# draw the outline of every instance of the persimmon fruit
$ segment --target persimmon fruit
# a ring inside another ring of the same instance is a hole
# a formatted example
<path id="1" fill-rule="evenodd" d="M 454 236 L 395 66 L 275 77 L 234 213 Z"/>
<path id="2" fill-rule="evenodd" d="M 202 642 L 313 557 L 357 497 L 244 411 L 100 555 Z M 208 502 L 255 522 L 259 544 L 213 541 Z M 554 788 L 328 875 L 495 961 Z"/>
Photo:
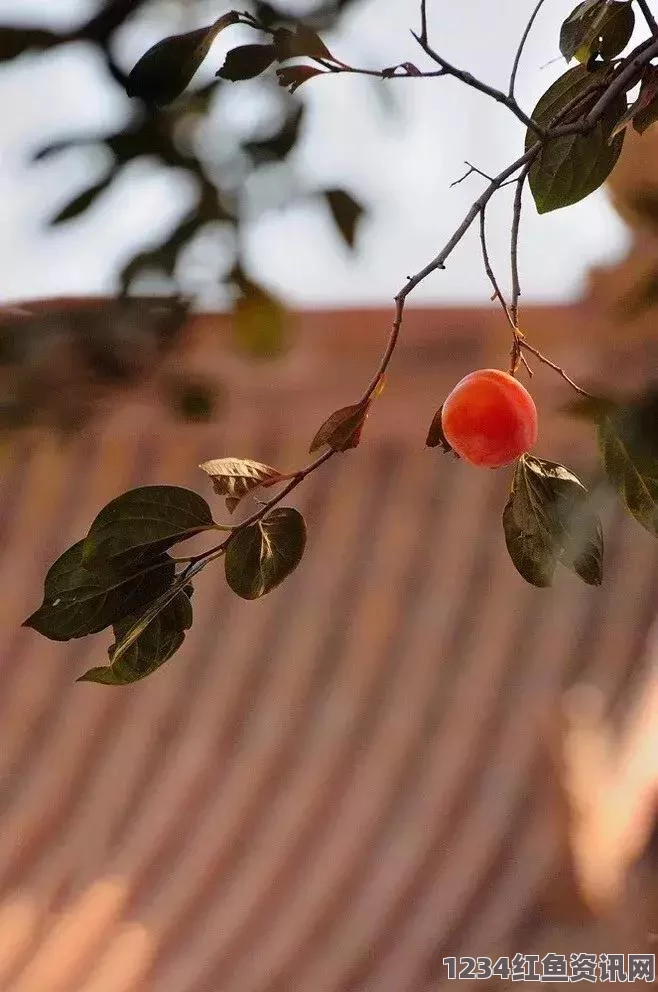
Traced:
<path id="1" fill-rule="evenodd" d="M 457 383 L 443 404 L 441 419 L 444 436 L 457 455 L 474 466 L 496 468 L 513 461 L 536 444 L 538 427 L 536 406 L 528 390 L 510 374 L 496 369 L 482 369 L 470 373 Z"/>

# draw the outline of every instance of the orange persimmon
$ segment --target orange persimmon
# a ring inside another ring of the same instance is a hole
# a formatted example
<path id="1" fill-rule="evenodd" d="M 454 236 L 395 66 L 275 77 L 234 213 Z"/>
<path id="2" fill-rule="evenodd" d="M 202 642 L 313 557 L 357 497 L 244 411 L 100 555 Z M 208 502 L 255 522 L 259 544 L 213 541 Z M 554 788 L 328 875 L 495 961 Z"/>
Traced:
<path id="1" fill-rule="evenodd" d="M 535 404 L 527 389 L 510 374 L 496 369 L 484 369 L 472 372 L 457 383 L 443 404 L 441 420 L 445 438 L 456 453 L 466 461 L 476 466 L 496 468 L 513 461 L 533 446 L 537 439 L 537 412 Z"/>

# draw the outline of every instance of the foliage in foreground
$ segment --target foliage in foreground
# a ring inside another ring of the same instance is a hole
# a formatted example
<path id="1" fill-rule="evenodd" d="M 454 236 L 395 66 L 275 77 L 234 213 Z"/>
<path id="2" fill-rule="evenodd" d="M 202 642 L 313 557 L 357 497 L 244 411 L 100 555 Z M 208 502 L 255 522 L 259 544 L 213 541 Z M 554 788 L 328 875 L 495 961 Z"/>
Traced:
<path id="1" fill-rule="evenodd" d="M 193 579 L 209 564 L 223 557 L 227 585 L 242 599 L 258 599 L 279 585 L 301 562 L 306 544 L 306 524 L 297 509 L 278 505 L 308 476 L 336 454 L 356 447 L 372 404 L 379 393 L 401 329 L 406 298 L 423 279 L 440 268 L 477 219 L 484 267 L 511 331 L 510 373 L 515 374 L 533 358 L 554 369 L 579 395 L 572 412 L 594 422 L 602 470 L 630 514 L 648 531 L 658 537 L 658 391 L 627 401 L 595 398 L 527 341 L 519 325 L 518 237 L 524 186 L 527 181 L 539 213 L 573 205 L 603 184 L 618 159 L 628 126 L 641 133 L 658 120 L 658 27 L 645 0 L 583 0 L 563 23 L 559 44 L 566 61 L 578 61 L 552 84 L 528 117 L 514 96 L 516 73 L 527 34 L 544 0 L 538 2 L 519 46 L 507 92 L 496 90 L 447 62 L 428 43 L 426 1 L 421 0 L 421 31 L 414 37 L 434 67 L 426 71 L 409 62 L 376 70 L 356 68 L 338 59 L 315 32 L 303 24 L 283 25 L 274 17 L 230 11 L 209 27 L 162 40 L 142 57 L 128 78 L 127 92 L 155 108 L 172 102 L 184 91 L 219 33 L 237 23 L 258 31 L 258 42 L 231 49 L 217 75 L 226 80 L 249 79 L 275 68 L 280 85 L 292 92 L 316 77 L 348 72 L 383 78 L 453 76 L 506 106 L 526 127 L 524 152 L 493 179 L 471 165 L 468 172 L 487 179 L 487 184 L 443 249 L 398 291 L 392 331 L 378 368 L 360 400 L 331 414 L 315 433 L 309 450 L 323 452 L 298 472 L 283 474 L 273 467 L 242 458 L 219 458 L 201 465 L 230 514 L 245 500 L 275 486 L 278 492 L 237 526 L 216 523 L 208 503 L 193 491 L 169 486 L 149 486 L 123 493 L 100 511 L 87 534 L 55 562 L 46 575 L 43 604 L 25 623 L 50 639 L 67 640 L 111 627 L 114 634 L 107 665 L 87 672 L 82 679 L 116 685 L 133 682 L 153 672 L 179 649 L 192 622 Z M 523 579 L 538 587 L 550 586 L 560 565 L 590 585 L 602 583 L 603 534 L 590 493 L 569 468 L 525 452 L 516 460 L 510 492 L 502 516 L 505 541 L 512 561 Z M 488 255 L 484 214 L 489 201 L 507 182 L 516 184 L 510 250 L 512 293 L 509 303 L 501 292 Z M 190 538 L 222 532 L 222 539 L 194 557 L 173 558 L 171 549 Z M 651 34 L 625 57 L 619 57 L 629 43 L 639 9 Z M 450 452 L 439 409 L 430 428 L 426 444 Z"/>

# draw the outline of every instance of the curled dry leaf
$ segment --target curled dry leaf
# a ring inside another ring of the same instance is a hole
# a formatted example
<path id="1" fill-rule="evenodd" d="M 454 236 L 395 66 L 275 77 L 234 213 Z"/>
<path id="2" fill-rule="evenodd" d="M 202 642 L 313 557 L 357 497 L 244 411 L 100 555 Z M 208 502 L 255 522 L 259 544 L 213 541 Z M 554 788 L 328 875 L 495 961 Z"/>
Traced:
<path id="1" fill-rule="evenodd" d="M 314 437 L 309 449 L 310 453 L 326 446 L 337 452 L 342 452 L 356 447 L 359 443 L 364 423 L 368 413 L 370 402 L 366 401 L 339 409 L 333 413 L 321 426 Z"/>
<path id="2" fill-rule="evenodd" d="M 314 77 L 326 73 L 322 69 L 307 65 L 294 65 L 280 68 L 276 70 L 276 75 L 280 86 L 289 90 L 292 95 L 303 83 Z"/>
<path id="3" fill-rule="evenodd" d="M 280 472 L 268 465 L 247 459 L 226 458 L 207 461 L 199 466 L 211 479 L 215 491 L 218 495 L 224 496 L 228 512 L 233 512 L 244 496 L 251 492 L 258 487 L 272 485 L 281 480 L 282 476 Z"/>
<path id="4" fill-rule="evenodd" d="M 448 442 L 443 431 L 442 420 L 443 405 L 437 411 L 434 416 L 429 429 L 425 443 L 427 447 L 435 447 L 440 446 L 444 453 L 452 453 L 455 458 L 459 457 Z"/>

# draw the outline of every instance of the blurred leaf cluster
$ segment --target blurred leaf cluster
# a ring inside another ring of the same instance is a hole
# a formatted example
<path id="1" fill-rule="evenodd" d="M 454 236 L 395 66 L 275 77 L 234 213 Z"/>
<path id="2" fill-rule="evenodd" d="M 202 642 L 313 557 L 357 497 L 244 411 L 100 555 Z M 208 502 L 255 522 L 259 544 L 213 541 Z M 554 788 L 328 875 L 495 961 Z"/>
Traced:
<path id="1" fill-rule="evenodd" d="M 346 189 L 309 187 L 290 162 L 304 127 L 304 104 L 280 86 L 273 69 L 251 83 L 264 109 L 244 134 L 223 98 L 232 83 L 219 75 L 195 87 L 194 83 L 165 107 L 134 95 L 130 70 L 121 53 L 122 34 L 144 16 L 158 17 L 158 4 L 152 0 L 101 0 L 91 18 L 62 33 L 40 25 L 0 25 L 0 70 L 25 55 L 48 51 L 75 43 L 87 43 L 101 54 L 110 82 L 124 95 L 128 112 L 120 129 L 83 132 L 73 127 L 70 135 L 45 143 L 33 153 L 35 163 L 77 149 L 102 148 L 108 164 L 104 175 L 81 190 L 47 222 L 51 227 L 75 222 L 101 201 L 125 170 L 138 161 L 185 174 L 195 190 L 194 202 L 170 230 L 155 242 L 144 232 L 145 245 L 119 272 L 120 299 L 151 291 L 165 289 L 172 313 L 194 302 L 181 277 L 185 254 L 203 239 L 215 239 L 222 257 L 217 272 L 210 277 L 220 286 L 220 295 L 234 311 L 235 346 L 253 357 L 272 357 L 288 347 L 289 326 L 284 305 L 246 267 L 241 250 L 245 225 L 266 210 L 282 208 L 295 201 L 321 201 L 346 246 L 353 248 L 364 208 Z M 38 330 L 23 334 L 26 322 L 3 317 L 0 336 L 2 369 L 10 371 L 1 392 L 0 427 L 34 422 L 79 425 L 94 408 L 93 394 L 63 410 L 49 404 L 35 368 L 48 360 L 70 365 L 70 343 L 82 338 L 61 313 L 58 320 L 40 319 Z M 87 320 L 78 364 L 87 384 L 128 375 L 133 380 L 150 373 L 153 329 L 147 320 L 141 341 L 139 320 L 133 328 L 134 348 L 130 362 L 126 363 L 126 343 L 121 320 L 115 335 L 112 322 Z M 244 8 L 262 23 L 276 24 L 284 32 L 325 30 L 337 24 L 342 14 L 358 0 L 317 0 L 300 23 L 276 5 L 253 0 Z M 195 26 L 208 17 L 208 5 L 195 0 L 179 0 L 182 18 L 195 29 L 205 54 L 218 32 Z M 205 416 L 213 404 L 189 400 L 174 389 L 180 414 Z M 219 1 L 211 16 L 221 18 L 228 8 Z M 194 57 L 184 70 L 192 76 L 200 60 Z M 223 55 L 218 52 L 213 69 L 221 69 Z M 61 330 L 66 323 L 68 343 L 64 349 Z"/>

